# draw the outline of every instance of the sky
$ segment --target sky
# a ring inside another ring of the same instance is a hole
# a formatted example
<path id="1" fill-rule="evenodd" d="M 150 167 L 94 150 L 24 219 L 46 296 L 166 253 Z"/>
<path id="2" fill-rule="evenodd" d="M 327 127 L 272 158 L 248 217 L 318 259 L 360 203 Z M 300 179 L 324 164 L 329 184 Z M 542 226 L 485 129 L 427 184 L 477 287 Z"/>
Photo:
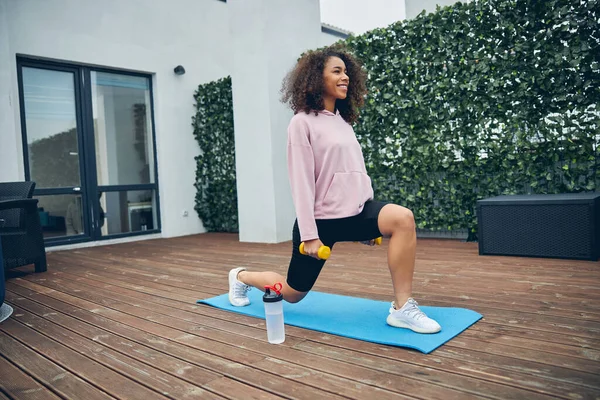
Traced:
<path id="1" fill-rule="evenodd" d="M 320 0 L 321 22 L 326 23 L 351 32 L 355 34 L 361 34 L 374 28 L 385 27 L 393 23 L 405 19 L 405 0 Z"/>

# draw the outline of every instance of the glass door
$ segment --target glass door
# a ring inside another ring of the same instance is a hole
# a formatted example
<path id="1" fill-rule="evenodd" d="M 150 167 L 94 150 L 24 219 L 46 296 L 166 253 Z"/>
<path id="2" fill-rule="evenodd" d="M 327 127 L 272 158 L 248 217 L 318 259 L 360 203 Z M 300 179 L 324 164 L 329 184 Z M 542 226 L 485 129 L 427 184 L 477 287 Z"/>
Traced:
<path id="1" fill-rule="evenodd" d="M 23 131 L 26 179 L 36 182 L 35 196 L 38 200 L 40 218 L 45 238 L 59 238 L 73 240 L 82 240 L 89 239 L 89 218 L 85 212 L 87 203 L 82 158 L 84 148 L 82 139 L 80 79 L 77 68 L 40 66 L 23 62 L 19 64 L 21 106 L 21 120 Z"/>
<path id="2" fill-rule="evenodd" d="M 52 245 L 160 232 L 159 202 L 156 169 L 156 155 L 152 111 L 152 87 L 150 77 L 146 75 L 106 70 L 84 66 L 18 58 L 18 67 L 26 179 L 36 182 L 35 198 L 39 199 L 39 212 L 46 243 Z"/>
<path id="3" fill-rule="evenodd" d="M 97 195 L 105 217 L 105 221 L 98 233 L 102 237 L 129 234 L 137 234 L 158 229 L 157 187 L 156 183 L 151 111 L 151 82 L 148 77 L 111 72 L 90 70 L 92 112 L 94 124 L 95 164 L 98 191 Z"/>

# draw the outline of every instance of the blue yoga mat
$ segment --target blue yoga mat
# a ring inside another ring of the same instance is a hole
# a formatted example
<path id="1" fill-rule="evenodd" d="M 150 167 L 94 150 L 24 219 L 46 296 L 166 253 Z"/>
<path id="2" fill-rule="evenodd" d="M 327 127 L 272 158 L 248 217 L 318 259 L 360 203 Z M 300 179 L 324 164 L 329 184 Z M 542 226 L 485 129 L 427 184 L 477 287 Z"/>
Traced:
<path id="1" fill-rule="evenodd" d="M 483 315 L 468 309 L 458 308 L 420 306 L 423 312 L 438 322 L 443 329 L 437 334 L 419 334 L 406 329 L 390 327 L 385 321 L 389 311 L 390 303 L 381 301 L 311 291 L 301 302 L 294 304 L 284 302 L 284 318 L 285 324 L 346 337 L 382 344 L 416 349 L 424 353 L 429 353 L 456 336 L 480 319 Z M 252 304 L 244 307 L 234 307 L 229 302 L 227 294 L 196 301 L 218 308 L 260 318 L 265 318 L 261 292 L 253 288 L 248 294 Z"/>

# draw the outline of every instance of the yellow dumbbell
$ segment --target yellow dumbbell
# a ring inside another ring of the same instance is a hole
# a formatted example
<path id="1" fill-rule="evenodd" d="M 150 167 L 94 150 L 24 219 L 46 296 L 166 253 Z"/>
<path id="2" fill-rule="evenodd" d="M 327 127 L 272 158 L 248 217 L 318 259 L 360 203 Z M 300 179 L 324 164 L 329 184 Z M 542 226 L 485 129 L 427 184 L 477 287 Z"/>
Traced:
<path id="1" fill-rule="evenodd" d="M 331 249 L 327 246 L 324 245 L 319 248 L 317 255 L 319 259 L 326 260 L 328 259 L 331 253 Z M 304 251 L 304 242 L 302 242 L 299 247 L 300 254 L 307 255 L 309 254 Z"/>

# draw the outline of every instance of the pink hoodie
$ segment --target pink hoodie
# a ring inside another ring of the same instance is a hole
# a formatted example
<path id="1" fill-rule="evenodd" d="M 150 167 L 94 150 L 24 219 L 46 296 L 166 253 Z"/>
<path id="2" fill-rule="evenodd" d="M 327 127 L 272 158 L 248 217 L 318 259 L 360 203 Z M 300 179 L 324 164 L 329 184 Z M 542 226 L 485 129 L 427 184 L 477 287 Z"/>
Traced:
<path id="1" fill-rule="evenodd" d="M 299 112 L 292 118 L 288 128 L 288 171 L 297 218 L 302 241 L 308 241 L 319 237 L 315 219 L 334 219 L 354 216 L 361 212 L 366 201 L 374 198 L 370 179 L 366 172 L 362 151 L 352 128 L 341 116 L 339 112 L 335 114 L 323 109 L 319 114 Z"/>

